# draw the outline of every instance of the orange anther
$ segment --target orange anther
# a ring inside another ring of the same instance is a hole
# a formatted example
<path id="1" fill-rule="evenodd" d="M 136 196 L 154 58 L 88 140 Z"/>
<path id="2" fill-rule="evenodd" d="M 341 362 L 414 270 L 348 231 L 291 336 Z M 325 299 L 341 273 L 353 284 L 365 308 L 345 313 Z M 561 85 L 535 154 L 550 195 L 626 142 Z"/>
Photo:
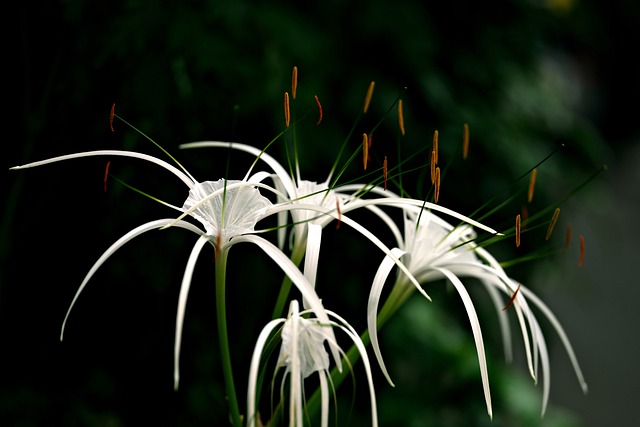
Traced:
<path id="1" fill-rule="evenodd" d="M 284 105 L 285 123 L 286 127 L 289 127 L 290 121 L 290 109 L 289 96 L 288 92 L 285 92 L 284 97 Z"/>
<path id="2" fill-rule="evenodd" d="M 436 171 L 436 162 L 435 160 L 436 156 L 436 152 L 432 150 L 431 155 L 430 169 L 431 177 L 431 183 L 434 184 L 435 184 L 435 180 L 436 174 L 435 169 Z"/>
<path id="3" fill-rule="evenodd" d="M 366 133 L 363 133 L 363 139 L 362 143 L 363 151 L 363 162 L 364 170 L 368 169 L 367 168 L 367 164 L 369 159 L 369 141 Z"/>
<path id="4" fill-rule="evenodd" d="M 527 224 L 528 216 L 528 210 L 527 206 L 522 206 L 521 215 L 522 228 L 526 229 L 527 227 L 526 222 Z"/>
<path id="5" fill-rule="evenodd" d="M 434 196 L 434 203 L 438 203 L 439 196 L 440 192 L 440 168 L 436 167 L 435 171 L 435 175 Z"/>
<path id="6" fill-rule="evenodd" d="M 584 261 L 585 253 L 585 240 L 583 235 L 580 235 L 580 256 L 578 264 L 579 267 L 581 267 Z"/>
<path id="7" fill-rule="evenodd" d="M 398 102 L 398 120 L 399 126 L 401 133 L 404 137 L 405 131 L 403 113 L 403 102 L 401 98 Z"/>
<path id="8" fill-rule="evenodd" d="M 338 219 L 336 225 L 336 229 L 337 231 L 340 227 L 341 221 L 341 212 L 340 207 L 339 200 L 340 199 L 336 198 L 336 210 L 338 214 Z"/>
<path id="9" fill-rule="evenodd" d="M 388 163 L 387 156 L 384 157 L 383 166 L 383 171 L 384 187 L 385 192 L 387 188 L 388 170 Z"/>
<path id="10" fill-rule="evenodd" d="M 369 107 L 373 92 L 375 84 L 376 83 L 372 80 L 367 91 L 366 95 L 363 109 L 363 113 L 366 113 Z"/>
<path id="11" fill-rule="evenodd" d="M 434 163 L 437 164 L 438 162 L 438 156 L 439 152 L 438 147 L 438 130 L 434 131 L 433 142 L 433 151 L 435 154 L 434 159 Z"/>
<path id="12" fill-rule="evenodd" d="M 104 176 L 103 180 L 104 184 L 104 191 L 106 194 L 107 188 L 108 177 L 110 165 L 110 161 L 108 161 L 105 168 Z"/>
<path id="13" fill-rule="evenodd" d="M 467 159 L 468 155 L 469 147 L 469 127 L 467 123 L 465 123 L 463 129 L 463 159 Z"/>
<path id="14" fill-rule="evenodd" d="M 113 132 L 115 132 L 113 125 L 114 118 L 115 114 L 115 103 L 113 103 L 113 104 L 110 111 L 110 118 L 109 122 L 110 126 L 110 130 Z"/>
<path id="15" fill-rule="evenodd" d="M 521 284 L 518 284 L 518 286 L 515 291 L 511 297 L 509 301 L 502 309 L 502 311 L 506 311 L 514 302 L 517 296 L 521 286 Z"/>
<path id="16" fill-rule="evenodd" d="M 570 246 L 572 235 L 572 231 L 571 226 L 569 223 L 567 226 L 565 243 L 565 247 L 567 250 Z"/>
<path id="17" fill-rule="evenodd" d="M 545 237 L 545 240 L 549 240 L 550 237 L 558 219 L 560 211 L 560 208 L 556 208 L 554 212 Z"/>
<path id="18" fill-rule="evenodd" d="M 528 202 L 531 203 L 534 193 L 535 185 L 537 174 L 537 170 L 538 169 L 534 168 L 531 173 L 529 186 L 528 193 Z"/>
<path id="19" fill-rule="evenodd" d="M 319 125 L 321 122 L 323 118 L 323 111 L 322 106 L 317 95 L 314 96 L 316 104 L 318 108 L 319 114 L 318 121 L 317 119 L 316 125 Z"/>
<path id="20" fill-rule="evenodd" d="M 516 217 L 515 233 L 516 243 L 516 247 L 519 247 L 521 242 L 521 217 L 519 213 Z"/>
<path id="21" fill-rule="evenodd" d="M 298 76 L 298 71 L 297 66 L 294 66 L 292 72 L 292 97 L 295 101 L 296 97 L 297 90 Z"/>

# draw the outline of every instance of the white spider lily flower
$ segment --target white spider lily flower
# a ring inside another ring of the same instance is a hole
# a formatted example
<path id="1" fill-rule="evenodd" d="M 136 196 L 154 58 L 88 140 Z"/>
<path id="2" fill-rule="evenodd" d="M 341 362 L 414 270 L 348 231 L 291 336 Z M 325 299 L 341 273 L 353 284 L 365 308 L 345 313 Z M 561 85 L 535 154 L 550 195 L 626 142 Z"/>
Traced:
<path id="1" fill-rule="evenodd" d="M 321 427 L 328 427 L 329 404 L 330 360 L 324 344 L 343 353 L 331 332 L 335 327 L 346 333 L 356 346 L 362 358 L 368 381 L 372 415 L 372 426 L 378 426 L 376 400 L 370 364 L 364 344 L 354 329 L 343 318 L 328 310 L 329 316 L 334 319 L 328 322 L 316 318 L 304 317 L 310 312 L 306 311 L 299 312 L 299 303 L 295 300 L 290 303 L 289 313 L 287 319 L 276 319 L 269 322 L 262 330 L 256 343 L 250 366 L 247 398 L 248 418 L 248 426 L 261 426 L 256 406 L 258 381 L 261 357 L 269 337 L 280 327 L 281 346 L 275 370 L 285 369 L 282 381 L 282 388 L 289 377 L 289 425 L 294 426 L 303 426 L 304 412 L 303 396 L 305 379 L 317 372 L 319 377 L 321 400 Z"/>
<path id="2" fill-rule="evenodd" d="M 480 323 L 472 300 L 460 278 L 467 277 L 479 279 L 488 291 L 497 310 L 505 344 L 505 352 L 510 360 L 510 335 L 507 313 L 503 310 L 504 303 L 497 291 L 503 292 L 512 303 L 522 332 L 528 367 L 532 378 L 536 381 L 539 358 L 542 364 L 543 378 L 543 396 L 542 415 L 546 410 L 549 393 L 549 360 L 546 343 L 538 322 L 526 299 L 531 299 L 556 329 L 569 355 L 582 389 L 586 392 L 587 386 L 570 343 L 565 332 L 551 311 L 531 291 L 509 278 L 497 261 L 484 249 L 477 246 L 474 242 L 476 234 L 468 223 L 454 227 L 430 211 L 420 211 L 414 208 L 405 210 L 404 232 L 402 236 L 398 229 L 394 234 L 402 237 L 392 252 L 402 260 L 417 280 L 423 283 L 445 278 L 453 285 L 462 300 L 470 322 L 476 347 L 488 414 L 492 418 L 492 409 L 488 373 Z M 385 258 L 378 268 L 370 293 L 367 312 L 368 328 L 373 349 L 383 372 L 388 381 L 392 383 L 382 358 L 377 335 L 378 323 L 378 308 L 383 287 L 395 263 Z M 398 275 L 389 299 L 394 298 L 391 310 L 395 310 L 410 294 L 412 288 L 404 275 Z"/>

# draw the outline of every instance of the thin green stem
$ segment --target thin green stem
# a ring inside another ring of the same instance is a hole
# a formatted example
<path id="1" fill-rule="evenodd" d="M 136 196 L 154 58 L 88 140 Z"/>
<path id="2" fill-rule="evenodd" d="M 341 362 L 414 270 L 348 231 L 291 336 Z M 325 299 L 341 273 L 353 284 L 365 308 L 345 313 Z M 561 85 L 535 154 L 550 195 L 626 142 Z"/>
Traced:
<path id="1" fill-rule="evenodd" d="M 216 308 L 219 342 L 223 373 L 231 420 L 234 427 L 242 427 L 242 423 L 235 388 L 231 362 L 231 358 L 229 344 L 226 317 L 226 303 L 225 299 L 226 281 L 226 269 L 228 250 L 216 248 L 218 252 L 216 255 L 215 267 L 216 293 Z"/>
<path id="2" fill-rule="evenodd" d="M 290 277 L 285 274 L 273 312 L 272 319 L 276 319 L 282 317 L 292 284 Z M 306 244 L 295 244 L 293 251 L 291 255 L 291 260 L 296 266 L 300 264 L 304 255 L 305 249 Z"/>

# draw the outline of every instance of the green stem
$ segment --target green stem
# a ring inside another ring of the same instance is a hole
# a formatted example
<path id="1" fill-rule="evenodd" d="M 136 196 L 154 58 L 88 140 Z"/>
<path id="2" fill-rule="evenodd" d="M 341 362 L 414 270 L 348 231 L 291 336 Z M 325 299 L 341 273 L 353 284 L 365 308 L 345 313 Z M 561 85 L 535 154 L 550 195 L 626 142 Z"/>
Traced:
<path id="1" fill-rule="evenodd" d="M 216 255 L 215 267 L 216 293 L 216 310 L 219 342 L 223 372 L 227 397 L 229 405 L 230 416 L 233 427 L 242 427 L 242 423 L 235 388 L 231 363 L 231 358 L 229 344 L 226 317 L 225 285 L 226 279 L 226 269 L 228 249 L 221 249 Z"/>
<path id="2" fill-rule="evenodd" d="M 283 280 L 272 316 L 272 319 L 282 318 L 292 284 L 291 280 L 287 274 Z M 305 244 L 299 244 L 295 243 L 291 256 L 292 261 L 296 266 L 299 265 L 303 258 L 306 246 Z"/>

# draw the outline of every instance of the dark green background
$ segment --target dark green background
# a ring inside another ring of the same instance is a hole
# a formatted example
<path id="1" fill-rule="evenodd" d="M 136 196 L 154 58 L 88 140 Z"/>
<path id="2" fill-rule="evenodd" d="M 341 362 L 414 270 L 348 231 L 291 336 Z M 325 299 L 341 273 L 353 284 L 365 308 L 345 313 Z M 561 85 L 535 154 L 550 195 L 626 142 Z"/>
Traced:
<path id="1" fill-rule="evenodd" d="M 203 139 L 232 140 L 262 147 L 283 128 L 282 93 L 290 88 L 291 66 L 298 66 L 300 74 L 296 112 L 313 116 L 296 128 L 304 177 L 322 181 L 357 116 L 369 81 L 377 81 L 371 109 L 350 142 L 350 151 L 402 93 L 407 134 L 401 141 L 404 155 L 429 145 L 434 129 L 439 129 L 443 163 L 448 166 L 440 203 L 468 214 L 561 144 L 566 147 L 541 167 L 533 210 L 545 208 L 607 163 L 608 171 L 564 205 L 560 223 L 587 237 L 587 259 L 582 269 L 577 269 L 576 239 L 571 252 L 514 268 L 509 272 L 542 295 L 568 329 L 592 389 L 583 397 L 554 331 L 547 330 L 552 360 L 552 401 L 547 418 L 538 419 L 540 388 L 529 383 L 521 361 L 505 367 L 489 298 L 477 292 L 477 305 L 488 342 L 495 417 L 492 426 L 582 425 L 630 425 L 637 393 L 637 286 L 633 265 L 637 263 L 638 141 L 636 101 L 640 95 L 635 50 L 640 34 L 640 8 L 632 1 L 601 2 L 546 0 L 421 2 L 415 1 L 238 2 L 129 0 L 120 2 L 86 1 L 23 2 L 5 11 L 5 98 L 2 190 L 3 212 L 0 233 L 0 367 L 0 425 L 23 426 L 224 425 L 225 413 L 215 327 L 212 250 L 205 250 L 197 267 L 187 311 L 180 392 L 172 390 L 173 330 L 179 283 L 194 237 L 176 229 L 142 237 L 123 248 L 95 277 L 73 311 L 64 344 L 58 342 L 59 327 L 76 288 L 95 259 L 122 234 L 141 223 L 174 213 L 114 183 L 105 195 L 102 180 L 106 159 L 75 160 L 27 171 L 9 172 L 8 167 L 57 155 L 96 149 L 130 149 L 161 156 L 158 150 L 119 121 L 111 134 L 108 112 L 115 101 L 118 113 L 170 151 L 201 181 L 223 177 L 227 156 L 221 151 L 179 152 L 177 144 Z M 382 425 L 488 426 L 471 337 L 458 297 L 437 284 L 430 291 L 439 298 L 432 306 L 416 299 L 388 327 L 383 344 L 399 386 L 392 391 L 376 373 Z M 257 334 L 267 320 L 280 276 L 256 249 L 239 247 L 232 251 L 229 313 L 241 403 L 244 408 L 245 372 Z M 353 259 L 323 251 L 322 298 L 342 308 L 357 328 L 363 327 L 367 286 L 381 257 L 347 231 L 328 231 L 325 245 L 345 245 Z M 116 160 L 110 167 L 121 180 L 179 206 L 185 191 L 171 175 L 138 161 Z M 395 115 L 389 115 L 376 134 L 375 156 L 397 160 Z M 340 407 L 341 423 L 369 422 L 365 383 L 359 379 L 354 411 Z M 464 122 L 471 124 L 471 158 L 463 163 L 458 154 Z M 538 235 L 518 253 L 509 245 L 495 249 L 506 260 L 542 244 Z M 511 205 L 488 222 L 504 228 L 519 208 Z M 316 128 L 314 94 L 324 103 L 324 123 Z M 233 157 L 231 171 L 245 171 L 250 157 Z M 417 194 L 422 189 L 418 174 L 404 183 Z M 283 143 L 277 143 L 269 152 L 284 160 Z M 360 174 L 358 163 L 348 170 L 352 177 Z M 351 402 L 348 386 L 341 401 Z"/>

